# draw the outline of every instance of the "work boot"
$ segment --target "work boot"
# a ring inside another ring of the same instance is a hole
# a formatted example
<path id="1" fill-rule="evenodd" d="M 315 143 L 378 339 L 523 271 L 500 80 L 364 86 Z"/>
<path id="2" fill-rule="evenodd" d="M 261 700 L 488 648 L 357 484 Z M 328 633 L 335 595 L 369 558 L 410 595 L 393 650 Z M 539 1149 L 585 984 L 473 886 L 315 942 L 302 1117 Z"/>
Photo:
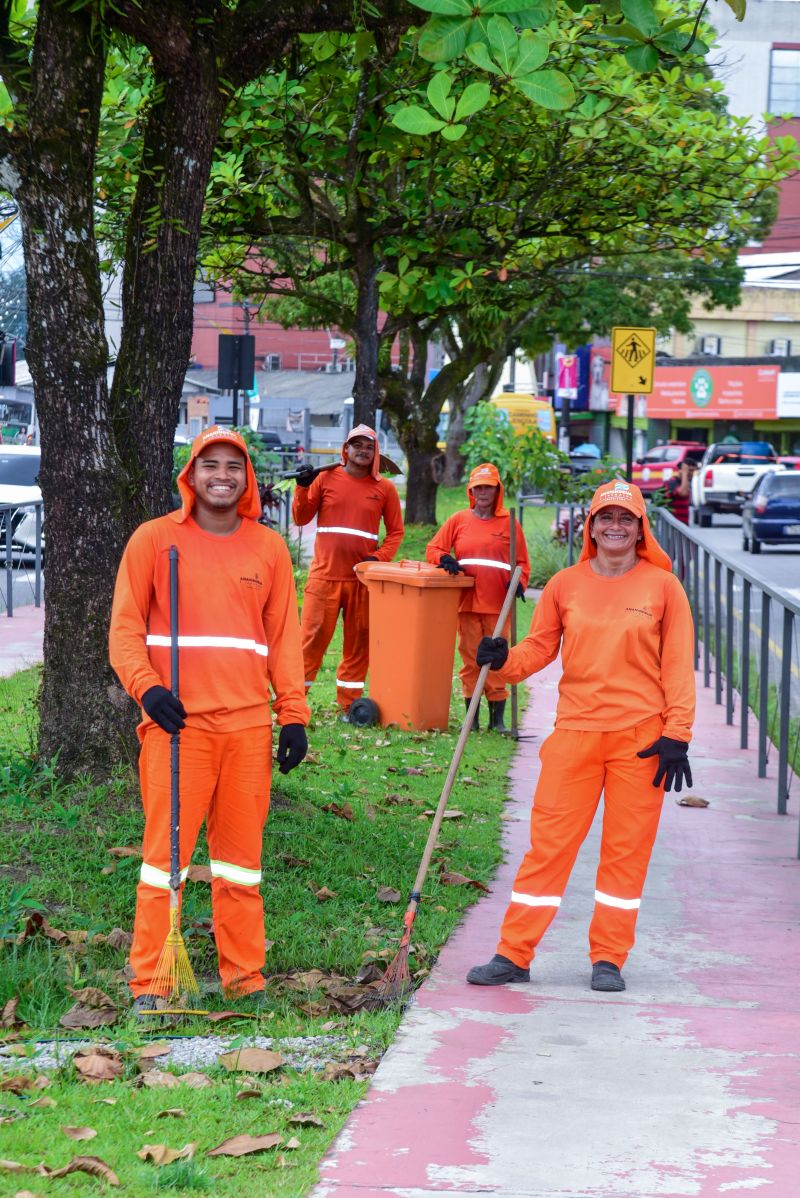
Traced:
<path id="1" fill-rule="evenodd" d="M 530 968 L 521 968 L 504 956 L 496 954 L 489 963 L 471 968 L 466 977 L 467 982 L 475 985 L 496 986 L 514 982 L 530 982 Z"/>
<path id="2" fill-rule="evenodd" d="M 167 1000 L 162 996 L 144 993 L 136 997 L 133 1004 L 132 1011 L 135 1018 L 140 1019 L 144 1019 L 152 1017 L 152 1011 L 160 1010 L 168 1006 Z"/>
<path id="3" fill-rule="evenodd" d="M 479 726 L 480 704 L 480 700 L 478 706 L 476 709 L 472 725 L 469 732 L 477 732 L 480 730 Z M 468 712 L 472 698 L 472 697 L 464 699 L 466 709 Z"/>
<path id="4" fill-rule="evenodd" d="M 606 961 L 599 961 L 594 963 L 592 968 L 591 989 L 604 992 L 620 992 L 626 990 L 626 985 L 619 968 L 616 964 Z"/>
<path id="5" fill-rule="evenodd" d="M 506 700 L 500 700 L 496 701 L 489 701 L 489 729 L 502 734 L 508 734 L 509 731 L 504 724 L 504 713 L 506 705 Z"/>

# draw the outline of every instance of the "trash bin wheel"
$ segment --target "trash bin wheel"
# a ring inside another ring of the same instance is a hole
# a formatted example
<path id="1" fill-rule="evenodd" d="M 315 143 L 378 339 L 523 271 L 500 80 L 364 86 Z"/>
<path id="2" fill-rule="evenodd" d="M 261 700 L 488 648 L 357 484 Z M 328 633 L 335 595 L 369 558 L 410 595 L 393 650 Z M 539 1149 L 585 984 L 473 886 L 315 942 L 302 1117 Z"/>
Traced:
<path id="1" fill-rule="evenodd" d="M 366 697 L 360 697 L 353 702 L 348 713 L 350 723 L 362 727 L 374 726 L 379 721 L 380 715 L 377 704 L 371 699 Z"/>

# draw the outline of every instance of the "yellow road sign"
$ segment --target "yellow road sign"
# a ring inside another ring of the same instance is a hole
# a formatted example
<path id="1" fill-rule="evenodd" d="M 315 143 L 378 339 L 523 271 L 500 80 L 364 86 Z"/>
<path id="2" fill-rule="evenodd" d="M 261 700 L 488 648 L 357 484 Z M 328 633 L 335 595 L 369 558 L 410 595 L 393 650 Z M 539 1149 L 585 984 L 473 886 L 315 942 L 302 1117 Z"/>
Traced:
<path id="1" fill-rule="evenodd" d="M 611 377 L 611 390 L 619 394 L 650 394 L 653 390 L 656 330 L 652 328 L 614 327 L 612 332 Z"/>

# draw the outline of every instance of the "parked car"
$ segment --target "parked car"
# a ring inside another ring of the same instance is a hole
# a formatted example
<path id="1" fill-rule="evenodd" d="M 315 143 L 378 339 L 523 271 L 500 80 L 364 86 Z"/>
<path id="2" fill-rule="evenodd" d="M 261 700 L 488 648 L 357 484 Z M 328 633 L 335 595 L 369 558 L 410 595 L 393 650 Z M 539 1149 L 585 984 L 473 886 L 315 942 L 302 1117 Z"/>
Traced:
<path id="1" fill-rule="evenodd" d="M 21 505 L 42 499 L 38 478 L 42 454 L 39 447 L 2 445 L 0 449 L 0 505 L 12 505 L 14 509 L 11 514 L 12 541 L 17 553 L 22 552 L 24 557 L 35 551 L 35 516 L 32 510 L 27 510 Z M 0 556 L 4 553 L 7 513 L 0 513 Z"/>
<path id="2" fill-rule="evenodd" d="M 800 544 L 800 472 L 793 470 L 778 470 L 763 475 L 758 481 L 751 494 L 745 502 L 742 514 L 742 548 L 756 554 L 760 552 L 762 544 L 778 545 Z"/>
<path id="3" fill-rule="evenodd" d="M 707 448 L 703 443 L 675 441 L 663 445 L 655 446 L 633 463 L 632 480 L 644 494 L 652 494 L 662 488 L 674 475 L 678 473 L 683 462 L 700 463 Z"/>
<path id="4" fill-rule="evenodd" d="M 783 455 L 778 458 L 779 467 L 790 470 L 800 471 L 800 455 Z"/>
<path id="5" fill-rule="evenodd" d="M 779 465 L 773 445 L 764 441 L 719 442 L 709 446 L 691 483 L 692 518 L 700 527 L 710 527 L 714 513 L 741 513 L 745 501 L 762 475 L 777 470 Z"/>

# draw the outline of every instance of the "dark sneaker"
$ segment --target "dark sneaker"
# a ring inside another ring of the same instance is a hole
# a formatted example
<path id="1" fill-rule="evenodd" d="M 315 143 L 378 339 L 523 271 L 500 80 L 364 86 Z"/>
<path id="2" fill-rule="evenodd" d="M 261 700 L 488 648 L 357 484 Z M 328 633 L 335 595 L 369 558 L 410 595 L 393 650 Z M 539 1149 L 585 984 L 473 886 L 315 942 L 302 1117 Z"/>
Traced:
<path id="1" fill-rule="evenodd" d="M 475 985 L 494 986 L 517 982 L 530 982 L 530 970 L 526 968 L 521 968 L 504 956 L 496 954 L 491 961 L 484 965 L 473 967 L 467 974 L 467 982 Z"/>
<path id="2" fill-rule="evenodd" d="M 159 995 L 147 994 L 142 994 L 135 998 L 132 1009 L 133 1015 L 137 1018 L 145 1018 L 155 1012 L 166 1008 L 168 1004 L 165 998 Z"/>
<path id="3" fill-rule="evenodd" d="M 606 961 L 599 961 L 594 963 L 592 968 L 591 989 L 596 991 L 611 992 L 620 992 L 626 990 L 626 984 L 617 965 Z"/>

